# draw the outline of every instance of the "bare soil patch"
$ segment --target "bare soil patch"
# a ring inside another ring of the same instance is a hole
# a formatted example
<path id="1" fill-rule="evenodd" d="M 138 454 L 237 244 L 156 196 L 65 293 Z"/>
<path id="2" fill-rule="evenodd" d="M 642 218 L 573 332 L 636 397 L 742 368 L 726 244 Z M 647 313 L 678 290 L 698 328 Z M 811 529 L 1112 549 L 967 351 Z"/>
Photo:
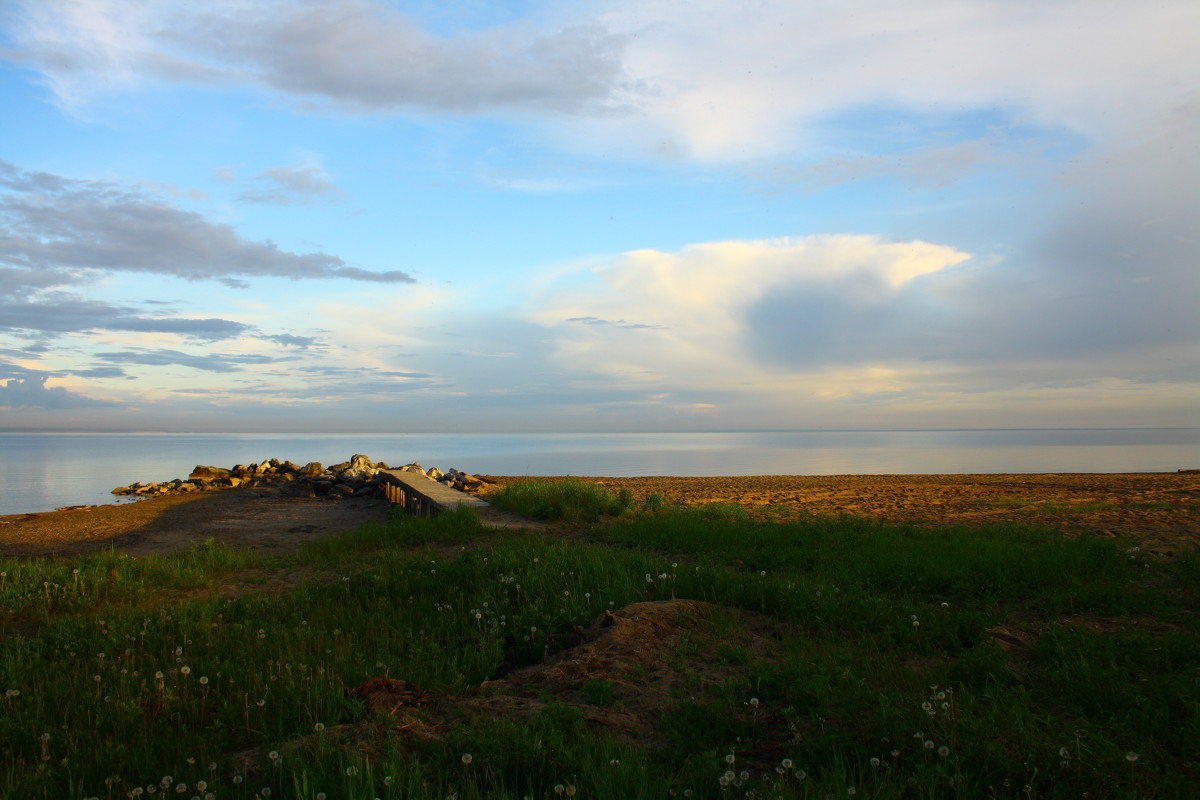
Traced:
<path id="1" fill-rule="evenodd" d="M 1067 533 L 1139 538 L 1144 548 L 1162 552 L 1200 544 L 1200 473 L 1128 473 L 1108 474 L 885 475 L 595 478 L 598 482 L 614 490 L 629 489 L 638 500 L 658 491 L 674 504 L 690 505 L 719 502 L 740 505 L 758 516 L 784 518 L 806 514 L 867 516 L 897 522 L 941 525 L 1015 523 L 1047 527 Z M 486 476 L 499 485 L 529 479 L 520 477 Z"/>
<path id="2" fill-rule="evenodd" d="M 282 497 L 274 490 L 232 488 L 200 494 L 155 497 L 135 503 L 71 508 L 51 512 L 0 517 L 0 556 L 78 555 L 113 548 L 134 556 L 185 551 L 190 545 L 212 539 L 221 544 L 250 549 L 269 557 L 297 550 L 303 543 L 331 534 L 351 530 L 369 522 L 384 523 L 390 506 L 383 497 L 326 499 Z"/>

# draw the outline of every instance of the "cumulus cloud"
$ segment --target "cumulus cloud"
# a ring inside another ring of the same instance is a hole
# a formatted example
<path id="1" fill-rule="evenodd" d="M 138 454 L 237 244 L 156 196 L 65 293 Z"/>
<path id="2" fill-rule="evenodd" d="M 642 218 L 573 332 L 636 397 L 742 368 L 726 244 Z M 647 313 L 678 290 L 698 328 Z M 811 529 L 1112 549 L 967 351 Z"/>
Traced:
<path id="1" fill-rule="evenodd" d="M 46 386 L 49 375 L 43 374 L 34 374 L 26 377 L 7 380 L 0 388 L 0 407 L 25 408 L 68 409 L 117 405 L 110 402 L 92 398 L 70 391 L 63 386 L 51 387 Z"/>
<path id="2" fill-rule="evenodd" d="M 399 270 L 376 272 L 347 265 L 341 258 L 321 252 L 298 254 L 284 251 L 272 243 L 245 240 L 229 225 L 211 222 L 198 213 L 181 209 L 142 191 L 111 182 L 75 180 L 44 173 L 25 172 L 0 161 L 0 263 L 33 271 L 100 270 L 164 274 L 191 280 L 220 280 L 228 283 L 251 277 L 284 277 L 294 279 L 344 279 L 388 283 L 412 283 L 411 275 Z"/>
<path id="3" fill-rule="evenodd" d="M 595 271 L 596 282 L 579 291 L 564 291 L 543 299 L 548 308 L 532 317 L 555 332 L 560 363 L 605 379 L 618 379 L 629 385 L 721 389 L 743 382 L 759 384 L 772 370 L 773 350 L 791 354 L 819 350 L 805 335 L 818 329 L 818 322 L 805 318 L 804 311 L 838 300 L 839 306 L 872 315 L 898 305 L 902 297 L 918 292 L 921 279 L 950 269 L 971 257 L 953 248 L 924 242 L 887 242 L 877 237 L 844 235 L 695 244 L 674 253 L 646 250 L 627 253 L 616 263 Z M 796 327 L 773 334 L 780 340 L 764 353 L 760 340 L 764 306 L 793 291 L 815 299 L 795 314 L 786 313 Z M 640 320 L 639 325 L 577 324 L 582 321 L 620 319 L 618 312 Z M 870 348 L 850 354 L 858 363 L 883 356 Z"/>

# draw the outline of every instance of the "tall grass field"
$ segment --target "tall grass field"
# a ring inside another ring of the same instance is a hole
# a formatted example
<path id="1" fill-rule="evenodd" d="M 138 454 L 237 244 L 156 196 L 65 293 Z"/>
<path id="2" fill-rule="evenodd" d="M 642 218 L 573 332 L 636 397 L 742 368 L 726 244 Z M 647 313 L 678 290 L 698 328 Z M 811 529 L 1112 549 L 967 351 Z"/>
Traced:
<path id="1" fill-rule="evenodd" d="M 1200 560 L 1191 551 L 1162 560 L 1131 543 L 1020 527 L 942 528 L 896 526 L 852 517 L 763 521 L 732 506 L 673 507 L 660 496 L 637 502 L 580 481 L 546 481 L 492 498 L 496 503 L 560 523 L 549 532 L 487 530 L 466 510 L 430 518 L 405 517 L 319 541 L 290 557 L 267 562 L 205 542 L 178 556 L 132 559 L 116 553 L 72 559 L 0 560 L 0 797 L 8 800 L 325 798 L 513 798 L 1195 798 L 1200 793 Z M 645 618 L 653 636 L 617 648 L 629 611 L 679 607 L 688 614 Z M 604 664 L 590 673 L 569 661 L 597 634 L 592 664 Z"/>

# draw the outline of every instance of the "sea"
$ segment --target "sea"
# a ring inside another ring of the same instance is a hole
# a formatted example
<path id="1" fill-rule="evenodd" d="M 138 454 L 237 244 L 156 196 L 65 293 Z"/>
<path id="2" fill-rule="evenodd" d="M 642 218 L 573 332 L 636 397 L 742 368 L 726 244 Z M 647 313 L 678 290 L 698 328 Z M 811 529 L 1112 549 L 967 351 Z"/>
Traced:
<path id="1" fill-rule="evenodd" d="M 395 466 L 416 462 L 424 466 L 490 475 L 663 476 L 1173 472 L 1181 468 L 1200 468 L 1200 428 L 1173 429 L 948 430 L 944 431 L 778 431 L 667 433 L 467 433 L 353 434 L 0 433 L 0 515 L 50 511 L 61 507 L 121 502 L 110 490 L 133 483 L 186 478 L 196 464 L 227 467 L 277 458 L 303 464 L 314 460 L 328 466 L 360 453 Z"/>

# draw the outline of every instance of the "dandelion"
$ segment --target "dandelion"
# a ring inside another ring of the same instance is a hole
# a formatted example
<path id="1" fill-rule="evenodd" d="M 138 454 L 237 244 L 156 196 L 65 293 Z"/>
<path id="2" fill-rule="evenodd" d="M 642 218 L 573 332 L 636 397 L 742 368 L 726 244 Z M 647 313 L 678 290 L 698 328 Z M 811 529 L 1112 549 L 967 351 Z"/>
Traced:
<path id="1" fill-rule="evenodd" d="M 198 780 L 195 786 L 196 790 L 202 792 L 207 789 L 207 782 L 203 780 Z"/>
<path id="2" fill-rule="evenodd" d="M 804 770 L 799 770 L 795 773 L 797 781 L 802 781 L 806 779 L 807 775 Z"/>
<path id="3" fill-rule="evenodd" d="M 851 786 L 847 788 L 847 794 L 850 796 L 854 796 L 857 792 L 856 787 L 852 786 Z"/>
<path id="4" fill-rule="evenodd" d="M 574 796 L 576 793 L 576 787 L 573 785 L 567 785 L 564 793 L 568 796 Z"/>
<path id="5" fill-rule="evenodd" d="M 208 765 L 208 769 L 210 772 L 214 772 L 217 770 L 217 766 L 216 762 L 210 762 Z"/>
<path id="6" fill-rule="evenodd" d="M 751 698 L 749 702 L 751 706 L 757 708 L 760 703 L 759 699 L 755 697 L 756 698 Z"/>
<path id="7" fill-rule="evenodd" d="M 735 757 L 733 753 L 728 753 L 725 757 L 725 762 L 728 764 L 733 764 L 735 761 Z"/>
<path id="8" fill-rule="evenodd" d="M 314 730 L 319 733 L 324 731 L 325 727 L 323 723 L 319 722 L 314 724 Z"/>
<path id="9" fill-rule="evenodd" d="M 187 783 L 180 783 L 175 785 L 175 792 L 178 794 L 182 794 L 186 792 L 187 788 Z"/>
<path id="10" fill-rule="evenodd" d="M 189 675 L 191 672 L 191 668 L 185 664 L 180 670 L 181 674 L 185 676 Z"/>
<path id="11" fill-rule="evenodd" d="M 1127 753 L 1125 757 L 1128 762 L 1133 763 L 1137 762 L 1140 757 L 1138 753 L 1131 751 Z"/>
<path id="12" fill-rule="evenodd" d="M 385 776 L 383 781 L 385 786 L 389 787 L 393 784 L 394 780 L 393 776 L 387 775 L 389 776 Z"/>
<path id="13" fill-rule="evenodd" d="M 789 770 L 794 768 L 794 763 L 792 759 L 788 758 L 784 758 L 781 763 L 784 768 Z"/>
<path id="14" fill-rule="evenodd" d="M 156 680 L 161 680 L 165 677 L 162 671 L 156 671 L 155 676 Z"/>
<path id="15" fill-rule="evenodd" d="M 935 747 L 935 743 L 931 740 L 926 740 L 924 743 L 924 748 L 927 750 L 933 750 Z"/>
<path id="16" fill-rule="evenodd" d="M 273 750 L 268 753 L 268 758 L 273 762 L 277 762 L 280 758 L 280 754 L 276 751 Z"/>
<path id="17" fill-rule="evenodd" d="M 946 757 L 949 755 L 950 751 L 949 747 L 943 744 L 937 751 L 940 757 Z"/>
<path id="18" fill-rule="evenodd" d="M 875 757 L 872 757 L 869 762 L 872 767 L 879 767 L 881 763 L 879 758 Z"/>
<path id="19" fill-rule="evenodd" d="M 316 794 L 316 800 L 326 800 L 326 794 L 323 792 L 321 792 Z"/>
<path id="20" fill-rule="evenodd" d="M 1059 754 L 1062 759 L 1070 759 L 1070 752 L 1065 746 L 1059 749 Z"/>
<path id="21" fill-rule="evenodd" d="M 747 781 L 750 777 L 749 771 L 744 770 L 740 772 L 739 776 L 742 781 Z"/>
<path id="22" fill-rule="evenodd" d="M 553 787 L 556 794 L 561 795 L 565 792 L 565 786 L 562 784 L 557 784 Z"/>
<path id="23" fill-rule="evenodd" d="M 240 785 L 243 781 L 243 777 L 240 775 L 236 775 L 232 777 L 232 782 L 236 785 Z"/>
<path id="24" fill-rule="evenodd" d="M 465 753 L 461 756 L 461 760 L 464 765 L 469 765 L 473 762 L 473 757 L 471 753 Z"/>
<path id="25" fill-rule="evenodd" d="M 270 797 L 272 793 L 271 789 L 268 787 L 263 787 L 260 793 L 261 793 L 262 797 Z"/>
<path id="26" fill-rule="evenodd" d="M 206 685 L 209 683 L 209 679 L 207 676 L 204 676 L 200 677 L 199 682 L 202 685 Z"/>

